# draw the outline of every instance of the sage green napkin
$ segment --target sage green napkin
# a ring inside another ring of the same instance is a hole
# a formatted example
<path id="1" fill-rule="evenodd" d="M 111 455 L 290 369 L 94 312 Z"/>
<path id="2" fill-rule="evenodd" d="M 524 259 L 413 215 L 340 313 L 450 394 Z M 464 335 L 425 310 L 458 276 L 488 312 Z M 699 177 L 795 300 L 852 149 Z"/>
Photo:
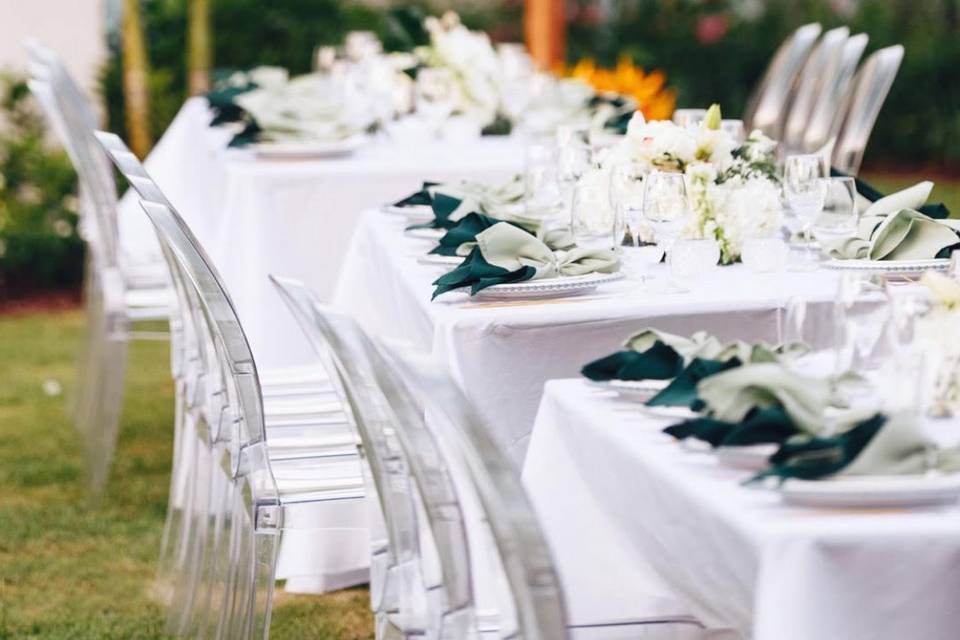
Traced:
<path id="1" fill-rule="evenodd" d="M 523 215 L 523 183 L 521 177 L 514 177 L 505 183 L 492 185 L 486 183 L 466 181 L 455 183 L 439 183 L 425 182 L 421 190 L 397 202 L 397 206 L 406 206 L 414 204 L 429 204 L 433 208 L 434 219 L 426 223 L 415 225 L 407 228 L 428 228 L 451 229 L 470 213 L 477 213 L 501 220 L 512 222 L 532 231 L 536 230 L 540 220 L 529 218 Z"/>
<path id="2" fill-rule="evenodd" d="M 450 256 L 467 256 L 476 245 L 476 235 L 501 221 L 486 215 L 473 212 L 468 214 L 448 229 L 435 248 L 430 251 L 430 254 Z"/>
<path id="3" fill-rule="evenodd" d="M 940 256 L 960 242 L 960 236 L 951 228 L 917 211 L 929 196 L 933 186 L 932 182 L 924 182 L 881 199 L 870 205 L 861 217 L 857 234 L 851 238 L 824 242 L 824 247 L 828 254 L 839 259 L 905 260 L 931 259 Z"/>
<path id="4" fill-rule="evenodd" d="M 857 194 L 866 204 L 860 209 L 864 212 L 871 203 L 875 202 L 885 197 L 884 194 L 871 185 L 857 177 L 851 175 L 831 168 L 831 177 L 853 177 L 856 185 Z M 950 217 L 950 212 L 944 203 L 928 203 L 916 208 L 917 211 L 934 219 L 945 219 Z"/>
<path id="5" fill-rule="evenodd" d="M 852 429 L 830 437 L 800 437 L 787 441 L 771 459 L 771 467 L 757 475 L 755 479 L 766 477 L 814 479 L 831 476 L 895 475 L 920 474 L 932 469 L 950 473 L 960 471 L 960 450 L 953 448 L 939 448 L 919 429 L 914 416 L 907 414 L 888 416 L 878 414 L 855 425 Z"/>
<path id="6" fill-rule="evenodd" d="M 741 366 L 703 379 L 697 386 L 697 394 L 713 417 L 719 420 L 736 423 L 744 420 L 753 409 L 781 406 L 799 430 L 812 434 L 821 433 L 825 427 L 824 411 L 834 401 L 834 386 L 828 378 L 815 378 L 799 374 L 777 363 L 760 363 Z"/>
<path id="7" fill-rule="evenodd" d="M 578 248 L 555 252 L 533 235 L 509 223 L 500 222 L 477 234 L 476 239 L 477 244 L 460 266 L 436 280 L 433 298 L 450 290 L 467 287 L 475 294 L 484 288 L 498 284 L 553 277 L 582 275 L 595 272 L 612 273 L 619 269 L 619 261 L 613 251 Z"/>

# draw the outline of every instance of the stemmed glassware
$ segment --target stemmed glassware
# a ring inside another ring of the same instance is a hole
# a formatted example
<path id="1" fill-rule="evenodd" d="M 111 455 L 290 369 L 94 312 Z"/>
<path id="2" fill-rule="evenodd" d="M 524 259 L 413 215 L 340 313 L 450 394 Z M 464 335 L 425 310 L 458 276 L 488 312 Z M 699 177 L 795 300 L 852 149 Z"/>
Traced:
<path id="1" fill-rule="evenodd" d="M 824 205 L 821 213 L 815 220 L 813 227 L 813 233 L 818 240 L 839 239 L 856 235 L 859 219 L 859 213 L 856 203 L 856 188 L 854 179 L 848 176 L 824 179 L 825 193 Z"/>
<path id="2" fill-rule="evenodd" d="M 591 156 L 589 142 L 589 133 L 587 128 L 570 126 L 560 126 L 557 131 L 556 137 L 557 143 L 557 167 L 558 179 L 565 204 L 572 211 L 572 204 L 575 186 L 580 179 L 591 167 Z"/>
<path id="3" fill-rule="evenodd" d="M 643 217 L 653 227 L 658 245 L 662 247 L 667 254 L 668 260 L 672 260 L 670 253 L 678 235 L 690 218 L 690 212 L 684 178 L 683 174 L 654 171 L 645 178 L 643 206 Z M 682 291 L 674 281 L 669 288 Z"/>
<path id="4" fill-rule="evenodd" d="M 808 261 L 812 262 L 814 254 L 811 253 L 818 249 L 811 238 L 811 231 L 814 223 L 823 210 L 826 198 L 827 185 L 825 181 L 826 167 L 822 156 L 814 154 L 788 156 L 785 163 L 783 185 L 784 195 L 796 222 L 790 230 L 801 234 L 800 246 L 809 252 Z"/>
<path id="5" fill-rule="evenodd" d="M 444 122 L 453 112 L 455 108 L 455 98 L 454 93 L 455 83 L 453 75 L 448 69 L 436 68 L 421 69 L 418 73 L 415 87 L 416 111 L 430 126 L 435 135 L 439 135 Z"/>
<path id="6" fill-rule="evenodd" d="M 576 245 L 584 248 L 614 250 L 618 241 L 616 235 L 617 231 L 616 216 L 610 207 L 605 206 L 608 200 L 607 185 L 589 180 L 582 180 L 575 186 L 571 214 L 571 232 Z"/>
<path id="7" fill-rule="evenodd" d="M 613 166 L 610 176 L 609 193 L 610 204 L 615 217 L 614 236 L 628 276 L 635 277 L 642 283 L 650 266 L 659 263 L 663 256 L 663 248 L 645 242 L 642 236 L 643 220 L 643 209 L 645 185 L 644 180 L 649 171 L 647 167 L 639 163 L 626 162 Z"/>

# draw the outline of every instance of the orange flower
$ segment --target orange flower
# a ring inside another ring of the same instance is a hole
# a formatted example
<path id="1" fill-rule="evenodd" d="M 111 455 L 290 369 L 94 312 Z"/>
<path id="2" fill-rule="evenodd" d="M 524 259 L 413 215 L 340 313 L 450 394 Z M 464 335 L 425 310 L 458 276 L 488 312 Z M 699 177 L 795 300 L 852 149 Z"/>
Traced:
<path id="1" fill-rule="evenodd" d="M 633 99 L 648 120 L 668 119 L 672 116 L 676 102 L 676 95 L 674 90 L 666 86 L 667 76 L 663 70 L 654 70 L 648 73 L 642 68 L 635 65 L 629 57 L 625 56 L 619 59 L 617 65 L 612 69 L 598 67 L 595 61 L 590 58 L 581 59 L 572 67 L 567 68 L 561 65 L 556 70 L 558 75 L 580 79 L 599 92 L 616 93 Z"/>

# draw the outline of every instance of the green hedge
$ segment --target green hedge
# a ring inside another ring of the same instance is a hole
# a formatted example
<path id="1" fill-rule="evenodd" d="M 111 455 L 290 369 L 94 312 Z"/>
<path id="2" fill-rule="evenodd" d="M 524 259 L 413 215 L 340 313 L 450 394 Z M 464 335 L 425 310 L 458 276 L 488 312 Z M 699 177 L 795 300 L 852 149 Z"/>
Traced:
<path id="1" fill-rule="evenodd" d="M 28 91 L 24 82 L 3 76 L 0 80 L 0 107 L 4 115 L 4 125 L 0 130 L 0 298 L 8 298 L 39 290 L 76 288 L 82 278 L 83 244 L 77 233 L 77 217 L 76 176 L 68 159 L 61 151 L 51 149 L 44 137 L 44 122 L 32 100 L 28 100 Z"/>

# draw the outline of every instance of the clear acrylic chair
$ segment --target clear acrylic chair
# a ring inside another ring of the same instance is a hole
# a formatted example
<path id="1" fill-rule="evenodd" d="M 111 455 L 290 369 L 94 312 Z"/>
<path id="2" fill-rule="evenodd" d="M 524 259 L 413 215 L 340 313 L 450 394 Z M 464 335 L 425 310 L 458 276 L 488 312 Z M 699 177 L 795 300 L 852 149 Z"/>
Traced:
<path id="1" fill-rule="evenodd" d="M 140 321 L 167 321 L 170 293 L 164 281 L 148 289 L 135 289 L 119 258 L 116 218 L 116 188 L 106 160 L 94 142 L 92 113 L 78 89 L 52 54 L 39 47 L 32 47 L 30 88 L 67 151 L 78 174 L 81 209 L 81 232 L 87 244 L 83 290 L 87 322 L 75 389 L 71 394 L 70 413 L 84 441 L 89 479 L 94 493 L 101 492 L 108 478 L 119 428 L 126 371 L 128 341 L 132 338 L 166 338 L 165 331 L 136 331 L 133 323 Z"/>
<path id="2" fill-rule="evenodd" d="M 823 85 L 810 116 L 799 151 L 803 153 L 814 153 L 833 146 L 849 101 L 852 82 L 858 65 L 870 38 L 865 34 L 858 34 L 848 38 L 841 51 L 836 63 L 824 78 Z"/>
<path id="3" fill-rule="evenodd" d="M 795 93 L 789 107 L 789 111 L 784 127 L 781 143 L 787 153 L 796 153 L 801 149 L 805 132 L 819 97 L 829 83 L 830 74 L 837 68 L 845 44 L 849 37 L 849 28 L 841 26 L 825 32 L 816 44 L 807 59 L 800 74 Z"/>
<path id="4" fill-rule="evenodd" d="M 904 49 L 900 44 L 878 50 L 869 56 L 856 75 L 847 108 L 838 132 L 832 155 L 832 167 L 849 175 L 856 175 L 859 170 L 868 141 L 877 118 L 895 79 L 904 55 Z"/>
<path id="5" fill-rule="evenodd" d="M 231 638 L 266 637 L 276 558 L 276 537 L 310 527 L 315 510 L 326 503 L 364 500 L 354 437 L 345 418 L 335 421 L 327 411 L 320 420 L 299 403 L 296 416 L 286 412 L 274 428 L 264 408 L 258 374 L 238 317 L 217 272 L 187 226 L 172 208 L 136 158 L 115 135 L 98 132 L 104 149 L 140 196 L 142 206 L 157 231 L 164 255 L 170 262 L 184 343 L 179 367 L 181 381 L 173 478 L 158 584 L 170 603 L 169 630 L 178 635 L 214 635 Z"/>
<path id="6" fill-rule="evenodd" d="M 781 139 L 792 91 L 809 54 L 822 30 L 820 24 L 812 23 L 798 28 L 780 47 L 774 55 L 763 77 L 757 86 L 748 102 L 743 118 L 747 132 L 759 129 L 772 138 L 777 140 Z"/>
<path id="7" fill-rule="evenodd" d="M 371 604 L 376 617 L 377 638 L 429 637 L 454 639 L 477 637 L 476 616 L 472 606 L 471 570 L 461 506 L 441 450 L 424 420 L 423 407 L 413 402 L 411 395 L 381 361 L 379 354 L 354 322 L 323 308 L 301 282 L 271 277 L 319 356 L 338 374 L 345 401 L 349 404 L 367 464 L 368 493 L 378 496 L 384 528 L 371 528 Z"/>
<path id="8" fill-rule="evenodd" d="M 320 304 L 301 282 L 273 278 L 289 300 L 308 337 L 321 354 L 332 352 L 339 366 L 345 370 L 345 386 L 348 392 L 371 374 L 384 397 L 411 396 L 402 403 L 411 409 L 394 411 L 397 433 L 428 428 L 433 434 L 467 520 L 466 537 L 457 536 L 446 539 L 448 543 L 467 543 L 473 611 L 481 637 L 545 639 L 651 638 L 700 639 L 702 627 L 689 616 L 661 617 L 567 626 L 561 586 L 541 530 L 512 464 L 475 417 L 468 400 L 438 364 L 406 348 L 388 348 L 368 338 L 356 322 Z M 500 573 L 481 582 L 478 568 L 492 566 Z M 381 500 L 386 519 L 390 519 L 390 502 Z M 370 405 L 369 396 L 359 393 L 357 397 Z M 491 603 L 499 604 L 499 610 L 489 611 Z M 357 367 L 369 370 L 366 374 L 356 371 Z M 492 588 L 499 593 L 481 593 Z"/>

